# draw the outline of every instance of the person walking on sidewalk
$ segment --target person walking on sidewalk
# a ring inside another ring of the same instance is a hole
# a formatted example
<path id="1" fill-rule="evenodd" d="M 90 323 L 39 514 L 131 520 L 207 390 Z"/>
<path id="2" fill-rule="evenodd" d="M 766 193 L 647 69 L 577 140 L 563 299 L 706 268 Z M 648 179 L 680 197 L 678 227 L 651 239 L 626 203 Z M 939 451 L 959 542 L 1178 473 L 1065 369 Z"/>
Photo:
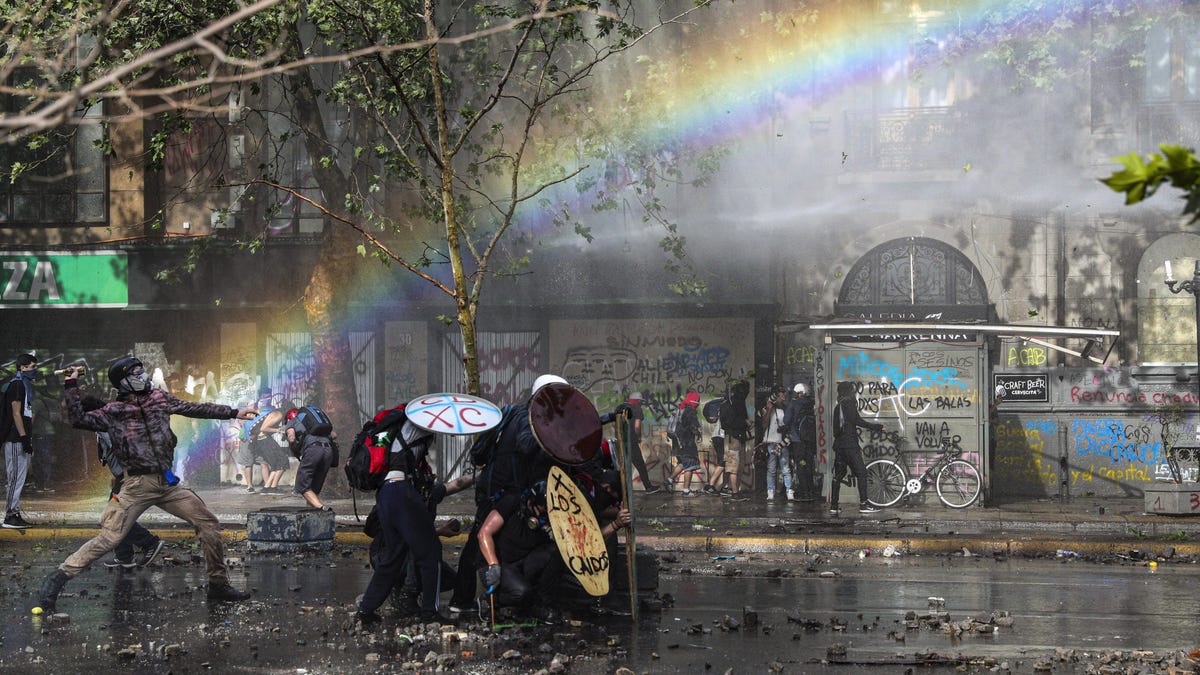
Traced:
<path id="1" fill-rule="evenodd" d="M 774 501 L 777 478 L 781 475 L 789 502 L 795 499 L 792 482 L 792 474 L 788 454 L 784 443 L 786 430 L 784 423 L 786 391 L 783 387 L 777 387 L 768 403 L 763 419 L 763 441 L 767 448 L 766 498 L 768 502 Z"/>
<path id="2" fill-rule="evenodd" d="M 674 434 L 677 441 L 677 465 L 667 483 L 670 490 L 674 491 L 677 478 L 686 473 L 682 494 L 686 496 L 700 495 L 701 490 L 691 491 L 692 476 L 701 470 L 697 446 L 701 429 L 697 413 L 700 397 L 698 392 L 692 391 L 687 393 L 680 406 L 680 415 Z"/>
<path id="3" fill-rule="evenodd" d="M 740 378 L 732 384 L 719 409 L 719 421 L 724 433 L 724 455 L 727 479 L 731 490 L 730 499 L 740 500 L 741 482 L 740 472 L 742 463 L 747 459 L 746 455 L 747 443 L 750 439 L 752 430 L 747 413 L 747 400 L 750 390 L 749 382 Z"/>
<path id="4" fill-rule="evenodd" d="M 797 498 L 803 502 L 813 501 L 819 492 L 814 484 L 814 470 L 816 458 L 816 443 L 814 405 L 808 386 L 804 383 L 798 383 L 793 388 L 794 396 L 787 406 L 785 414 L 784 424 L 790 437 L 789 449 L 794 467 Z"/>
<path id="5" fill-rule="evenodd" d="M 841 484 L 848 467 L 855 477 L 859 496 L 859 513 L 874 513 L 879 511 L 869 503 L 867 493 L 866 468 L 858 438 L 857 427 L 880 431 L 885 430 L 882 424 L 868 422 L 862 419 L 858 411 L 854 383 L 842 381 L 837 384 L 837 403 L 833 415 L 834 450 L 836 458 L 831 490 L 830 513 L 836 515 L 840 513 L 839 498 Z"/>
<path id="6" fill-rule="evenodd" d="M 70 421 L 76 428 L 109 432 L 115 454 L 123 465 L 125 478 L 117 498 L 109 501 L 100 519 L 101 532 L 72 554 L 45 578 L 40 591 L 39 606 L 43 611 L 54 612 L 59 595 L 66 583 L 119 544 L 145 509 L 155 505 L 196 527 L 205 560 L 208 579 L 207 599 L 215 601 L 241 601 L 250 596 L 229 584 L 219 521 L 194 491 L 181 486 L 172 469 L 176 438 L 169 426 L 171 414 L 199 418 L 251 420 L 257 412 L 252 408 L 236 409 L 226 405 L 185 402 L 154 386 L 139 359 L 125 356 L 110 367 L 108 377 L 118 392 L 117 399 L 94 411 L 84 413 L 78 387 L 79 368 L 69 368 L 64 384 Z"/>
<path id="7" fill-rule="evenodd" d="M 630 393 L 626 402 L 617 406 L 616 412 L 621 413 L 627 410 L 629 414 L 628 426 L 629 432 L 626 446 L 632 465 L 638 474 L 646 494 L 653 494 L 658 492 L 662 489 L 661 485 L 653 483 L 640 446 L 644 416 L 642 405 L 643 397 L 640 392 L 635 391 Z M 618 429 L 626 428 L 622 425 Z"/>
<path id="8" fill-rule="evenodd" d="M 16 358 L 17 374 L 3 386 L 3 413 L 0 417 L 0 438 L 3 442 L 6 473 L 6 512 L 2 527 L 10 529 L 24 529 L 32 526 L 23 517 L 20 510 L 20 500 L 27 478 L 33 450 L 33 416 L 34 392 L 33 383 L 36 377 L 37 360 L 32 354 L 21 354 Z"/>

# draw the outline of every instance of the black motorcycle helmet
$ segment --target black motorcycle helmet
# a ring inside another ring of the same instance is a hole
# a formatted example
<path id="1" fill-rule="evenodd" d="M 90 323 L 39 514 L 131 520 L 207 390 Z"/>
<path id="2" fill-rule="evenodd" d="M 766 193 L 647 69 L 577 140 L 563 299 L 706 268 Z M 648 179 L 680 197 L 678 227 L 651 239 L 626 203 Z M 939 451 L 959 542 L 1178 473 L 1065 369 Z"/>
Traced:
<path id="1" fill-rule="evenodd" d="M 121 394 L 136 393 L 146 393 L 152 386 L 149 376 L 145 372 L 142 362 L 135 357 L 127 356 L 118 360 L 110 367 L 108 375 L 111 383 Z"/>

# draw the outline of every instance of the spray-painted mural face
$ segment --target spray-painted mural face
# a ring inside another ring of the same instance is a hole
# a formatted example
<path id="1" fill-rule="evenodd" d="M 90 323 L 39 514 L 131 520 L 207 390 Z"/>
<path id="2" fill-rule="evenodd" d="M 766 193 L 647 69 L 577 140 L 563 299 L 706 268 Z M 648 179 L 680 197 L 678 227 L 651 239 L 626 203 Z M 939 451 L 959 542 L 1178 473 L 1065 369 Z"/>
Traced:
<path id="1" fill-rule="evenodd" d="M 550 321 L 551 362 L 555 370 L 572 384 L 589 395 L 601 410 L 609 410 L 625 400 L 629 392 L 638 391 L 645 396 L 644 407 L 666 414 L 682 400 L 687 391 L 696 391 L 706 399 L 723 395 L 728 380 L 746 375 L 751 370 L 753 346 L 745 319 L 674 319 L 660 320 Z"/>
<path id="2" fill-rule="evenodd" d="M 622 319 L 590 321 L 549 321 L 551 369 L 590 397 L 601 412 L 611 411 L 635 392 L 641 393 L 644 416 L 641 448 L 651 472 L 657 478 L 668 470 L 670 443 L 666 437 L 666 423 L 688 392 L 698 392 L 703 402 L 722 397 L 730 380 L 745 377 L 753 365 L 753 335 L 745 319 L 674 319 L 654 320 Z M 704 433 L 700 449 L 702 462 L 712 463 L 711 434 Z"/>

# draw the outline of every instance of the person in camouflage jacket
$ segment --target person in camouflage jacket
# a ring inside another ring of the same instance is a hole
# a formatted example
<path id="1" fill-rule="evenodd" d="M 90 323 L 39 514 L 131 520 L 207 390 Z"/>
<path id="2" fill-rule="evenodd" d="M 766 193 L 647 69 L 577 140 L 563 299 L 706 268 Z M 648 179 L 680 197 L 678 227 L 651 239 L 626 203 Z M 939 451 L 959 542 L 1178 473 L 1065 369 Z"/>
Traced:
<path id="1" fill-rule="evenodd" d="M 171 470 L 176 438 L 169 425 L 171 414 L 200 418 L 250 420 L 257 412 L 251 408 L 239 409 L 224 405 L 187 402 L 154 388 L 141 362 L 134 357 L 124 357 L 109 369 L 109 379 L 118 392 L 118 398 L 97 410 L 84 412 L 77 386 L 78 368 L 69 368 L 64 384 L 70 420 L 76 428 L 108 433 L 113 443 L 114 454 L 124 468 L 124 479 L 119 493 L 109 501 L 100 518 L 101 532 L 78 549 L 43 580 L 38 607 L 47 612 L 55 611 L 58 596 L 65 584 L 115 547 L 123 539 L 146 509 L 156 506 L 184 520 L 196 528 L 205 560 L 208 578 L 207 598 L 217 601 L 246 600 L 250 595 L 229 585 L 219 522 L 195 492 L 182 486 Z"/>

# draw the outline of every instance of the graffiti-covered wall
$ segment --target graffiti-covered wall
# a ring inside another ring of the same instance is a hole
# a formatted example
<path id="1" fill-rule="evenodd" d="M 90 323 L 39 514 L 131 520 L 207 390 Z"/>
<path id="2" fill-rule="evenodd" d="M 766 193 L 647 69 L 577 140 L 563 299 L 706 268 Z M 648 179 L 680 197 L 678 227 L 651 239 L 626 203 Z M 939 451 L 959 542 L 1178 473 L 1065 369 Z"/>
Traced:
<path id="1" fill-rule="evenodd" d="M 722 396 L 730 379 L 746 377 L 753 369 L 754 323 L 749 319 L 715 319 L 607 320 L 549 321 L 549 353 L 551 368 L 589 396 L 601 412 L 611 411 L 633 391 L 642 392 L 645 416 L 642 449 L 652 473 L 660 475 L 669 456 L 669 444 L 665 435 L 666 420 L 689 390 L 699 392 L 704 402 Z"/>
<path id="2" fill-rule="evenodd" d="M 987 451 L 983 426 L 986 420 L 988 400 L 983 382 L 984 352 L 981 342 L 941 343 L 929 341 L 906 345 L 890 343 L 835 344 L 827 346 L 819 361 L 816 373 L 822 427 L 817 437 L 824 457 L 827 489 L 832 465 L 832 418 L 836 402 L 836 387 L 839 382 L 851 382 L 857 393 L 857 408 L 863 419 L 884 424 L 885 431 L 857 430 L 866 462 L 881 458 L 897 459 L 913 474 L 918 474 L 935 461 L 941 440 L 947 438 L 964 449 L 964 456 L 987 475 Z"/>
<path id="3" fill-rule="evenodd" d="M 1148 483 L 1172 478 L 1166 455 L 1170 446 L 1196 446 L 1197 385 L 1176 379 L 1170 370 L 1115 368 L 1079 369 L 1027 369 L 999 372 L 994 377 L 999 383 L 1016 379 L 1044 382 L 1047 390 L 1041 401 L 1024 401 L 1012 396 L 999 407 L 995 432 L 996 459 L 993 483 L 996 496 L 1034 497 L 1139 495 Z M 1197 461 L 1190 455 L 1180 466 L 1185 481 L 1197 480 Z"/>

